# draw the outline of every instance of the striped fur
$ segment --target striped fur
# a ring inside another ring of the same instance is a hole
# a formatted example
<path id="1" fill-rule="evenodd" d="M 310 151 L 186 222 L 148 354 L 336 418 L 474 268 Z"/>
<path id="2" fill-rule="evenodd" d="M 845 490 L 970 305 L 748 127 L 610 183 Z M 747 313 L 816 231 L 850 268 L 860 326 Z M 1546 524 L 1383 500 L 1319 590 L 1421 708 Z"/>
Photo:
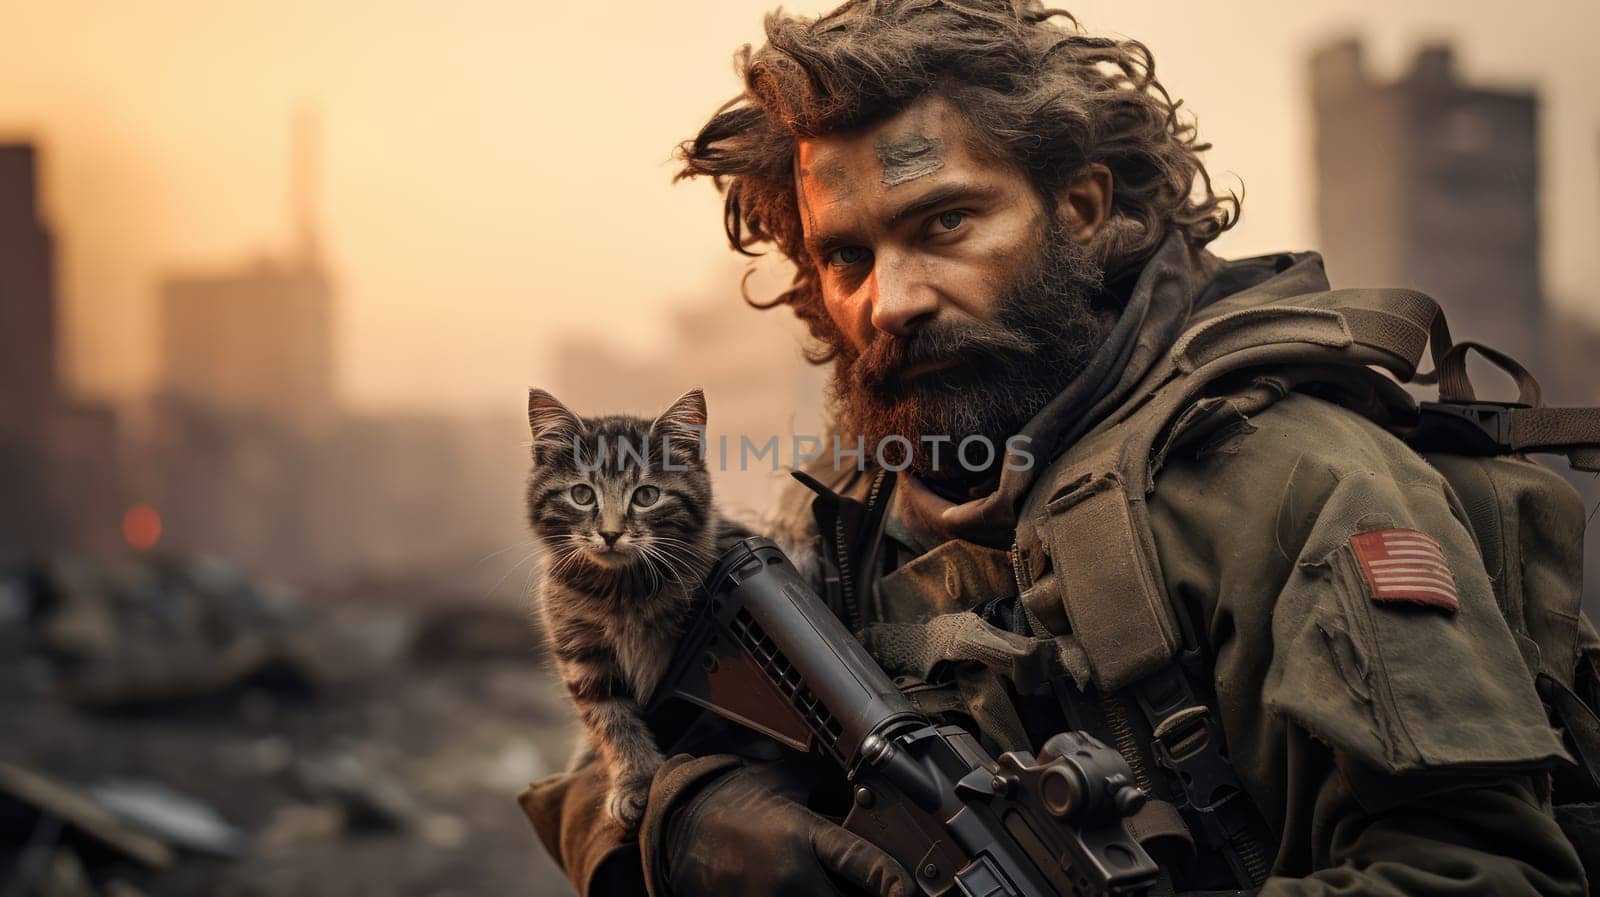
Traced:
<path id="1" fill-rule="evenodd" d="M 684 395 L 656 420 L 624 416 L 579 418 L 548 393 L 535 389 L 529 395 L 529 417 L 533 438 L 533 466 L 526 497 L 530 528 L 545 552 L 535 599 L 552 658 L 588 737 L 589 748 L 574 761 L 582 763 L 594 752 L 607 764 L 611 785 L 605 808 L 613 819 L 631 831 L 642 816 L 649 784 L 663 758 L 640 713 L 665 672 L 690 607 L 693 591 L 711 569 L 722 524 L 713 512 L 710 479 L 697 445 L 705 423 L 704 398 L 697 389 Z"/>

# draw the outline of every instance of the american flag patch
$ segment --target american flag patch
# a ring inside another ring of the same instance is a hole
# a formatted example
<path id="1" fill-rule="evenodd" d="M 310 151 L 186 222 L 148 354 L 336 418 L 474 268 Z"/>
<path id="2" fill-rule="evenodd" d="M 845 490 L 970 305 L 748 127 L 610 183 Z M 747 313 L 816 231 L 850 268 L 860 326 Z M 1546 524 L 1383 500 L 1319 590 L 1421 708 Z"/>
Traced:
<path id="1" fill-rule="evenodd" d="M 1389 529 L 1356 534 L 1350 541 L 1373 599 L 1380 602 L 1406 602 L 1423 604 L 1456 613 L 1460 605 L 1453 578 L 1440 546 L 1433 538 L 1422 532 L 1406 529 Z"/>

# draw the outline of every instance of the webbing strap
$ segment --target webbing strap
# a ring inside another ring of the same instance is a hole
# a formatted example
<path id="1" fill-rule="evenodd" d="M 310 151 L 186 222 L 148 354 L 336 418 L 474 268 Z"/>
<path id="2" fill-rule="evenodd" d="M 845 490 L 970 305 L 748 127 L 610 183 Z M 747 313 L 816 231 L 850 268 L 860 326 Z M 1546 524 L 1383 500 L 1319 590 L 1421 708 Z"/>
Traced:
<path id="1" fill-rule="evenodd" d="M 1540 694 L 1554 711 L 1566 735 L 1566 740 L 1591 785 L 1600 786 L 1600 720 L 1589 706 L 1569 688 L 1549 675 L 1540 674 L 1536 681 Z"/>
<path id="2" fill-rule="evenodd" d="M 1565 454 L 1573 469 L 1600 473 L 1600 407 L 1543 407 L 1542 391 L 1537 380 L 1525 366 L 1499 350 L 1471 341 L 1453 343 L 1442 315 L 1435 320 L 1432 341 L 1435 370 L 1432 376 L 1418 380 L 1437 379 L 1441 403 L 1474 410 L 1481 418 L 1498 418 L 1502 428 L 1493 434 L 1499 450 L 1519 453 L 1540 452 Z M 1474 350 L 1512 378 L 1518 389 L 1518 407 L 1497 403 L 1479 403 L 1466 369 L 1467 355 Z"/>
<path id="3" fill-rule="evenodd" d="M 1574 450 L 1600 450 L 1600 407 L 1535 407 L 1512 409 L 1508 442 L 1512 450 L 1520 452 L 1537 451 L 1570 453 Z M 1575 457 L 1572 462 L 1577 466 Z"/>
<path id="4" fill-rule="evenodd" d="M 1440 402 L 1476 402 L 1475 390 L 1468 377 L 1465 365 L 1468 351 L 1476 351 L 1513 378 L 1519 391 L 1519 403 L 1531 406 L 1542 405 L 1542 393 L 1536 378 L 1521 364 L 1503 352 L 1473 341 L 1450 344 L 1447 328 L 1441 338 L 1435 340 L 1436 372 L 1438 377 Z"/>
<path id="5" fill-rule="evenodd" d="M 1177 808 L 1169 801 L 1151 797 L 1134 815 L 1126 820 L 1128 830 L 1138 842 L 1148 850 L 1154 850 L 1171 854 L 1192 855 L 1195 849 L 1194 836 Z"/>
<path id="6" fill-rule="evenodd" d="M 1355 342 L 1391 355 L 1400 365 L 1389 367 L 1402 382 L 1412 379 L 1430 338 L 1443 323 L 1438 304 L 1424 293 L 1405 289 L 1342 289 L 1296 298 L 1291 303 L 1311 308 L 1326 308 L 1340 313 Z"/>
<path id="7" fill-rule="evenodd" d="M 1278 303 L 1235 310 L 1201 321 L 1176 341 L 1172 353 L 1178 370 L 1186 374 L 1234 352 L 1267 345 L 1300 344 L 1338 349 L 1356 345 L 1381 353 L 1379 363 L 1404 382 L 1412 379 L 1430 338 L 1441 331 L 1447 334 L 1437 303 L 1422 292 L 1399 289 L 1348 289 L 1305 294 Z"/>
<path id="8" fill-rule="evenodd" d="M 1092 457 L 1085 463 L 1082 479 L 1047 505 L 1048 552 L 1054 567 L 1056 588 L 1044 595 L 1033 589 L 1023 595 L 1023 602 L 1037 602 L 1028 608 L 1054 632 L 1072 632 L 1087 656 L 1094 682 L 1104 691 L 1111 691 L 1163 667 L 1179 648 L 1180 638 L 1163 590 L 1152 576 L 1158 568 L 1141 526 L 1136 524 L 1132 504 L 1143 500 L 1144 483 L 1133 484 L 1138 495 L 1131 494 L 1111 458 Z M 1059 626 L 1064 611 L 1066 627 Z"/>
<path id="9" fill-rule="evenodd" d="M 1344 318 L 1336 311 L 1303 307 L 1264 306 L 1238 310 L 1204 321 L 1182 335 L 1173 346 L 1173 357 L 1179 371 L 1189 373 L 1229 354 L 1265 344 L 1278 343 L 1302 343 L 1333 348 L 1349 347 L 1355 338 Z"/>
<path id="10" fill-rule="evenodd" d="M 1180 796 L 1179 809 L 1194 822 L 1193 832 L 1204 849 L 1222 853 L 1241 885 L 1260 885 L 1268 875 L 1276 848 L 1269 826 L 1226 757 L 1222 728 L 1216 714 L 1191 685 L 1189 668 L 1201 667 L 1198 651 L 1189 651 L 1157 674 L 1145 677 L 1131 687 L 1137 704 L 1152 730 L 1152 745 L 1158 764 L 1167 771 Z"/>

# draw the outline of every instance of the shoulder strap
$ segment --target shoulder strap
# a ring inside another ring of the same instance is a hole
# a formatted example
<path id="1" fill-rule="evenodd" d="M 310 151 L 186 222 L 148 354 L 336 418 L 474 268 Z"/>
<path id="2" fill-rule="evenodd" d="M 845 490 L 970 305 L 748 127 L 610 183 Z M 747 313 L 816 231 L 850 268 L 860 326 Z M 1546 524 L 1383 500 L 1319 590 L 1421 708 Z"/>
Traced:
<path id="1" fill-rule="evenodd" d="M 1511 410 L 1507 446 L 1508 451 L 1520 453 L 1550 453 L 1565 454 L 1574 469 L 1589 472 L 1600 472 L 1600 407 L 1535 407 Z"/>
<path id="2" fill-rule="evenodd" d="M 1352 350 L 1363 357 L 1356 363 L 1371 364 L 1387 369 L 1403 382 L 1412 379 L 1431 336 L 1443 320 L 1436 302 L 1422 292 L 1400 289 L 1345 289 L 1306 294 L 1278 302 L 1230 310 L 1226 299 L 1206 311 L 1175 344 L 1173 351 L 1178 368 L 1188 373 L 1238 351 L 1267 346 L 1314 346 Z"/>
<path id="3" fill-rule="evenodd" d="M 1181 646 L 1154 546 L 1145 501 L 1165 457 L 1177 447 L 1236 425 L 1306 382 L 1345 389 L 1387 409 L 1391 425 L 1419 449 L 1483 455 L 1540 452 L 1563 453 L 1578 470 L 1600 470 L 1600 408 L 1544 408 L 1537 382 L 1524 367 L 1490 347 L 1454 340 L 1435 301 L 1413 290 L 1357 289 L 1311 293 L 1275 301 L 1244 294 L 1220 301 L 1200 314 L 1141 385 L 1134 400 L 1108 418 L 1043 472 L 1018 515 L 1017 546 L 1034 585 L 1023 594 L 1024 605 L 1050 633 L 1069 634 L 1087 660 L 1092 685 L 1114 692 L 1162 668 Z M 1508 373 L 1520 387 L 1518 403 L 1478 402 L 1464 368 L 1468 351 L 1476 351 Z M 1418 406 L 1395 382 L 1438 380 L 1441 402 Z M 1418 375 L 1420 356 L 1431 346 L 1434 372 Z"/>
<path id="4" fill-rule="evenodd" d="M 1214 713 L 1188 680 L 1201 672 L 1182 669 L 1178 657 L 1198 658 L 1165 591 L 1145 500 L 1165 457 L 1176 447 L 1240 424 L 1306 380 L 1337 381 L 1386 397 L 1394 406 L 1413 407 L 1408 397 L 1373 366 L 1402 381 L 1411 379 L 1440 316 L 1436 304 L 1423 294 L 1402 290 L 1347 290 L 1303 295 L 1280 303 L 1220 302 L 1190 326 L 1139 389 L 1141 398 L 1102 424 L 1043 473 L 1019 515 L 1017 552 L 1032 583 L 1020 598 L 1033 619 L 1071 646 L 1088 668 L 1087 680 L 1104 695 L 1130 695 L 1150 729 L 1156 761 L 1180 789 L 1174 796 L 1194 836 L 1211 854 L 1223 857 L 1240 885 L 1257 885 L 1267 876 L 1273 838 L 1264 817 L 1249 799 L 1225 755 Z M 1250 379 L 1226 378 L 1247 369 L 1263 373 Z M 1138 749 L 1118 743 L 1125 756 Z"/>
<path id="5" fill-rule="evenodd" d="M 1234 425 L 1277 401 L 1298 383 L 1313 379 L 1344 380 L 1402 407 L 1411 405 L 1402 390 L 1371 368 L 1383 369 L 1402 381 L 1411 379 L 1440 317 L 1437 305 L 1424 294 L 1408 290 L 1359 289 L 1311 293 L 1272 303 L 1216 303 L 1194 322 L 1139 388 L 1143 399 L 1130 402 L 1051 465 L 1025 501 L 1017 532 L 1018 546 L 1036 583 L 1022 596 L 1025 605 L 1051 633 L 1070 633 L 1087 656 L 1093 684 L 1109 693 L 1160 670 L 1182 644 L 1161 576 L 1145 502 L 1163 458 L 1176 447 Z M 1247 368 L 1271 373 L 1221 390 L 1218 382 Z"/>

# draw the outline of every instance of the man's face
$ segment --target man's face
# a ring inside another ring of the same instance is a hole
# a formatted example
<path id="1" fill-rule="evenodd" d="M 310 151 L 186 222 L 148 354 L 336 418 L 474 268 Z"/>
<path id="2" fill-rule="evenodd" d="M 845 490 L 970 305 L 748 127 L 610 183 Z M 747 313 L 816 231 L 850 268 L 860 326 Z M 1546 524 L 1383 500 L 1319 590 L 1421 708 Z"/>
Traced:
<path id="1" fill-rule="evenodd" d="M 1015 167 L 985 159 L 972 148 L 967 122 L 947 101 L 932 95 L 880 124 L 857 131 L 801 140 L 797 148 L 797 192 L 807 249 L 818 271 L 823 301 L 837 332 L 831 336 L 837 356 L 833 388 L 845 426 L 874 444 L 893 433 L 923 447 L 921 437 L 950 436 L 956 442 L 973 433 L 989 439 L 997 448 L 1079 371 L 1104 330 L 1103 321 L 1090 311 L 1089 298 L 1099 290 L 1101 273 L 1058 220 L 1049 215 L 1026 175 Z M 948 448 L 935 471 L 925 449 L 912 464 L 925 477 L 961 476 Z"/>

